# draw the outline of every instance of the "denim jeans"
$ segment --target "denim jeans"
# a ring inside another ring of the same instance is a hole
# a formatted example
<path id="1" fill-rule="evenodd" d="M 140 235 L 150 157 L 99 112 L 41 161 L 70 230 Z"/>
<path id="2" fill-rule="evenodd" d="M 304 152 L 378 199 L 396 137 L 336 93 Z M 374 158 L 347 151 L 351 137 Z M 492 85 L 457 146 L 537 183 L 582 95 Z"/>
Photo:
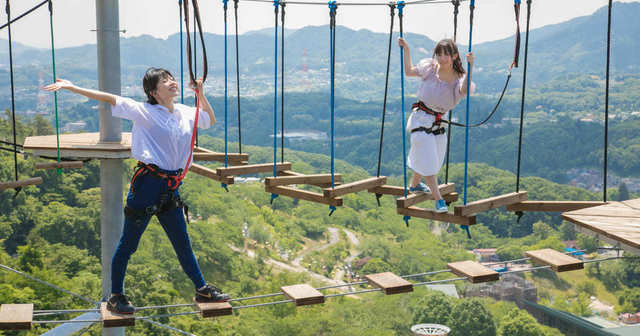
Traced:
<path id="1" fill-rule="evenodd" d="M 175 208 L 157 215 L 159 221 L 166 233 L 178 257 L 180 263 L 184 271 L 198 289 L 206 284 L 192 249 L 182 208 Z M 111 277 L 113 294 L 119 294 L 124 293 L 124 279 L 127 265 L 131 256 L 137 249 L 140 239 L 152 216 L 147 216 L 137 220 L 125 216 L 123 231 L 112 259 L 112 272 Z M 140 175 L 134 182 L 127 197 L 127 206 L 136 209 L 144 209 L 148 206 L 157 205 L 161 194 L 168 191 L 167 181 L 148 174 Z M 174 198 L 179 196 L 178 189 L 174 193 Z"/>

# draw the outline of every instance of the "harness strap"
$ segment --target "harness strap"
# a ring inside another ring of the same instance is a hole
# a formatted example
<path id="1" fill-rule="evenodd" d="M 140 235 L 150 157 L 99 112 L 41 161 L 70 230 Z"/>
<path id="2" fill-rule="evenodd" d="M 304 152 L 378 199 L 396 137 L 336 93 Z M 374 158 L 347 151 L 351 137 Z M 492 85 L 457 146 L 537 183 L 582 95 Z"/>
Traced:
<path id="1" fill-rule="evenodd" d="M 432 128 L 435 126 L 439 126 L 443 122 L 448 123 L 448 121 L 447 120 L 443 120 L 442 117 L 443 113 L 441 113 L 434 111 L 425 105 L 422 101 L 419 101 L 411 105 L 413 110 L 417 109 L 434 116 L 435 118 Z M 415 130 L 410 131 L 413 133 L 414 131 Z"/>

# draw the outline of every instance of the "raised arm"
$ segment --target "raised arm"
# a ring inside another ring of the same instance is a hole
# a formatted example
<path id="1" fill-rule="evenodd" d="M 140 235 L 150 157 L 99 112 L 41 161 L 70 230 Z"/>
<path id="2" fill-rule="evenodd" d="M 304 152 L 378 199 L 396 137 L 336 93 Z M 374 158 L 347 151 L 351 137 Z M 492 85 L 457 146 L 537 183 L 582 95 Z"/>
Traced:
<path id="1" fill-rule="evenodd" d="M 108 103 L 114 106 L 116 105 L 116 100 L 118 96 L 113 94 L 97 90 L 93 90 L 80 87 L 76 86 L 71 82 L 67 80 L 63 79 L 57 79 L 56 83 L 50 84 L 44 87 L 44 90 L 53 92 L 58 90 L 65 89 L 84 96 L 88 98 Z"/>
<path id="2" fill-rule="evenodd" d="M 467 86 L 468 81 L 472 81 L 472 74 L 474 62 L 474 56 L 472 52 L 468 52 L 466 56 L 467 61 L 470 65 L 468 71 L 467 75 L 466 75 L 461 88 L 460 87 L 460 92 L 463 96 L 467 94 Z"/>
<path id="3" fill-rule="evenodd" d="M 201 104 L 199 108 L 206 112 L 207 112 L 210 118 L 210 125 L 212 126 L 215 124 L 216 120 L 215 115 L 213 109 L 206 96 L 204 92 L 203 84 L 201 79 L 197 79 L 195 83 L 191 83 L 191 87 L 193 88 L 197 88 L 197 89 L 199 96 L 199 100 Z"/>
<path id="4" fill-rule="evenodd" d="M 406 75 L 409 76 L 413 76 L 415 77 L 420 76 L 419 75 L 415 66 L 413 65 L 410 53 L 410 51 L 408 43 L 402 38 L 398 38 L 398 43 L 400 47 L 404 49 L 404 70 Z"/>

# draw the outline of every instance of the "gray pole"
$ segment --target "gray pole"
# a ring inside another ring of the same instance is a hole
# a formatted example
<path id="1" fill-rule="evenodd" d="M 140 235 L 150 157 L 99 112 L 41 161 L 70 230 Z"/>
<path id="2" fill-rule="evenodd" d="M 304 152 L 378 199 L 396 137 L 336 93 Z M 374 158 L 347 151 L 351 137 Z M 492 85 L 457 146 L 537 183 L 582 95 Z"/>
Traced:
<path id="1" fill-rule="evenodd" d="M 123 201 L 122 196 L 123 186 L 122 179 L 124 168 L 122 159 L 100 159 L 100 177 L 102 204 L 101 215 L 102 289 L 103 298 L 108 298 L 111 291 L 111 260 L 123 226 Z M 98 70 L 98 86 L 100 90 L 121 95 L 120 72 L 119 15 L 118 0 L 96 0 L 96 19 Z M 110 104 L 99 103 L 100 141 L 111 142 L 121 142 L 122 124 L 120 120 L 112 117 Z M 124 336 L 124 328 L 103 328 L 103 336 Z"/>

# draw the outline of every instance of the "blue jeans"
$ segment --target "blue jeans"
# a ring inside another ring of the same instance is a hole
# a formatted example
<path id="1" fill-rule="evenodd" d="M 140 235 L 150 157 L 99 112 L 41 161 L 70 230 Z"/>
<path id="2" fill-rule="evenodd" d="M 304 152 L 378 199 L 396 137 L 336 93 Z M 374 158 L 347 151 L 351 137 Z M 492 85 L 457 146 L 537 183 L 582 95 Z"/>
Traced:
<path id="1" fill-rule="evenodd" d="M 158 219 L 166 233 L 178 257 L 180 263 L 184 271 L 198 289 L 206 284 L 192 249 L 182 208 L 175 208 L 157 215 Z M 131 255 L 136 251 L 141 237 L 152 216 L 146 216 L 137 220 L 125 216 L 123 231 L 112 259 L 112 272 L 111 277 L 113 294 L 124 294 L 124 281 L 126 269 Z M 127 206 L 136 209 L 144 209 L 148 206 L 157 205 L 161 194 L 168 191 L 167 181 L 148 174 L 137 177 L 127 197 Z M 174 190 L 174 198 L 179 196 L 178 190 Z"/>

